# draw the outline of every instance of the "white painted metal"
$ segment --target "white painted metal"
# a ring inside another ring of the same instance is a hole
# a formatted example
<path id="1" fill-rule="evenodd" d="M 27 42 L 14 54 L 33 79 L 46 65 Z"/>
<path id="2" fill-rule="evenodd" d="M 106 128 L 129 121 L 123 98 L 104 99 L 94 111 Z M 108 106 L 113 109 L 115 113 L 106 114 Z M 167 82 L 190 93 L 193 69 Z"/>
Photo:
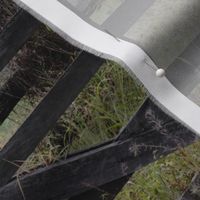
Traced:
<path id="1" fill-rule="evenodd" d="M 163 72 L 157 76 L 155 71 L 159 69 L 145 51 L 137 45 L 132 42 L 134 41 L 125 41 L 124 38 L 120 39 L 108 31 L 102 30 L 96 26 L 82 18 L 76 13 L 56 0 L 45 0 L 35 1 L 37 0 L 14 0 L 23 8 L 24 8 L 38 19 L 47 24 L 54 30 L 64 38 L 73 44 L 83 49 L 102 57 L 117 61 L 129 71 L 133 75 L 137 77 L 156 101 L 163 108 L 174 117 L 198 134 L 200 134 L 200 127 L 199 123 L 200 111 L 200 107 L 188 98 L 176 88 L 169 80 L 169 79 L 164 76 Z M 177 50 L 180 54 L 185 49 L 189 42 L 193 40 L 199 31 L 200 28 L 196 28 L 192 34 L 188 36 L 183 34 L 187 39 L 181 42 L 188 43 L 183 45 L 178 45 Z M 166 2 L 177 2 L 178 12 L 182 12 L 181 8 L 188 9 L 178 3 L 182 2 L 189 6 L 188 2 L 194 3 L 194 10 L 200 8 L 200 1 L 198 0 L 185 1 L 175 0 L 174 1 L 166 0 Z M 150 40 L 147 45 L 147 49 L 149 52 L 150 47 L 148 47 Z M 174 50 L 169 49 L 170 53 L 173 54 Z M 165 4 L 165 0 L 160 0 L 161 3 Z M 165 63 L 169 64 L 170 57 Z M 133 38 L 138 38 L 139 42 L 139 36 L 137 35 Z M 180 28 L 185 27 L 183 23 Z M 189 12 L 194 12 L 191 8 Z M 156 44 L 160 48 L 161 44 Z M 170 37 L 167 35 L 166 40 Z M 159 5 L 159 1 L 155 2 Z M 178 39 L 182 37 L 176 36 Z M 164 40 L 164 44 L 168 44 Z M 145 42 L 144 42 L 141 46 L 145 45 Z M 171 43 L 168 47 L 172 47 Z M 153 47 L 150 48 L 153 52 Z M 193 22 L 189 25 L 192 26 Z M 132 39 L 136 41 L 137 39 Z M 169 57 L 168 53 L 167 57 Z M 156 26 L 157 28 L 157 21 Z"/>

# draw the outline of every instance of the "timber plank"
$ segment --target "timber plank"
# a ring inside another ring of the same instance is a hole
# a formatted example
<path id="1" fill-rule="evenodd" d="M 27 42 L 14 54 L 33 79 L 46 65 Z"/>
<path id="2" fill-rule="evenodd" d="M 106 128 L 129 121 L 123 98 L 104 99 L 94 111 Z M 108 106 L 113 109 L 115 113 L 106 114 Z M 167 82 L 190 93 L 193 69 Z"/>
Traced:
<path id="1" fill-rule="evenodd" d="M 0 35 L 0 71 L 2 70 L 15 55 L 19 49 L 20 49 L 33 33 L 40 24 L 40 22 L 34 18 L 29 14 L 25 11 L 21 10 L 19 10 L 16 14 L 6 26 L 3 30 Z"/>
<path id="2" fill-rule="evenodd" d="M 129 174 L 129 175 L 117 180 L 112 181 L 95 189 L 95 188 L 88 191 L 80 194 L 69 199 L 72 200 L 80 200 L 84 199 L 93 200 L 113 200 L 116 196 L 122 189 L 128 181 L 132 174 Z M 142 121 L 137 119 L 143 119 L 143 111 L 144 113 L 146 108 L 144 105 L 146 104 L 144 103 L 136 114 L 138 116 L 133 116 L 128 124 L 123 128 L 121 130 L 119 134 L 115 139 L 116 140 L 122 140 L 127 139 L 133 137 L 133 134 L 137 127 L 136 126 L 137 122 L 138 122 Z"/>
<path id="3" fill-rule="evenodd" d="M 0 111 L 0 124 L 2 124 L 7 118 L 11 112 L 17 104 L 22 98 L 26 93 L 30 87 L 29 86 L 24 84 L 22 87 L 21 84 L 17 84 L 17 79 L 21 73 L 17 72 L 13 75 L 13 77 L 8 80 L 0 89 L 0 106 L 1 104 Z"/>
<path id="4" fill-rule="evenodd" d="M 188 189 L 187 189 L 179 200 L 199 200 L 200 198 L 200 174 L 198 173 L 196 173 L 192 180 L 192 181 Z"/>
<path id="5" fill-rule="evenodd" d="M 125 185 L 129 179 L 133 174 L 129 174 L 131 175 L 126 176 L 119 180 L 108 183 L 105 185 L 100 187 L 100 190 L 96 189 L 96 194 L 95 191 L 89 191 L 87 192 L 74 197 L 70 198 L 70 200 L 81 200 L 83 196 L 87 198 L 85 199 L 94 200 L 113 200 Z M 139 129 L 140 125 L 142 128 L 142 119 L 145 120 L 143 115 L 145 111 L 148 107 L 144 106 L 149 100 L 147 99 L 145 103 L 141 107 L 136 114 L 136 116 L 133 116 L 129 123 L 122 129 L 116 139 L 119 140 L 123 140 L 128 138 L 133 137 L 133 133 L 137 133 L 135 131 Z M 165 115 L 163 115 L 161 110 L 159 109 L 155 109 L 155 113 L 156 113 L 158 119 L 161 118 L 163 122 L 160 126 L 165 126 L 166 122 L 166 120 L 170 121 L 170 116 L 169 119 L 165 118 Z M 185 145 L 183 141 L 183 146 L 187 145 L 187 141 L 186 141 Z M 191 133 L 194 137 L 194 141 L 195 141 L 195 137 L 193 133 Z M 116 183 L 117 185 L 118 192 L 116 189 Z M 104 194 L 105 193 L 108 195 L 104 196 Z M 148 130 L 148 127 L 144 128 Z M 157 124 L 159 124 L 158 121 Z M 184 129 L 181 125 L 182 128 Z"/>
<path id="6" fill-rule="evenodd" d="M 129 179 L 129 176 L 127 176 L 120 179 L 115 180 L 111 182 L 101 186 L 97 188 L 95 188 L 83 193 L 81 193 L 77 196 L 70 198 L 70 200 L 81 200 L 85 199 L 90 200 L 111 200 L 115 198 L 117 194 L 121 191 L 122 187 L 126 184 Z"/>
<path id="7" fill-rule="evenodd" d="M 148 99 L 143 105 L 141 109 L 142 115 L 139 111 L 133 119 L 129 123 L 129 127 L 133 127 L 131 137 L 121 140 L 114 140 L 109 143 L 76 155 L 45 168 L 39 169 L 31 174 L 26 175 L 20 178 L 20 188 L 17 181 L 14 181 L 5 186 L 0 189 L 0 198 L 3 200 L 9 200 L 11 199 L 22 200 L 22 193 L 20 189 L 21 188 L 25 197 L 30 200 L 36 199 L 41 200 L 45 200 L 49 199 L 56 200 L 75 197 L 95 188 L 97 189 L 106 184 L 116 181 L 133 173 L 142 167 L 156 160 L 161 156 L 166 155 L 174 151 L 178 148 L 185 146 L 192 143 L 198 139 L 198 137 L 180 124 L 164 113 Z"/>
<path id="8" fill-rule="evenodd" d="M 85 52 L 82 52 L 70 67 L 69 66 L 64 74 L 58 81 L 52 89 L 41 102 L 17 131 L 15 134 L 5 146 L 0 153 L 0 186 L 6 184 L 9 180 L 15 173 L 18 169 L 18 168 L 22 163 L 17 161 L 21 161 L 26 159 L 34 150 L 41 140 L 45 137 L 49 130 L 53 127 L 60 116 L 64 113 L 67 108 L 78 95 L 91 78 L 96 72 L 104 61 L 102 59 Z"/>

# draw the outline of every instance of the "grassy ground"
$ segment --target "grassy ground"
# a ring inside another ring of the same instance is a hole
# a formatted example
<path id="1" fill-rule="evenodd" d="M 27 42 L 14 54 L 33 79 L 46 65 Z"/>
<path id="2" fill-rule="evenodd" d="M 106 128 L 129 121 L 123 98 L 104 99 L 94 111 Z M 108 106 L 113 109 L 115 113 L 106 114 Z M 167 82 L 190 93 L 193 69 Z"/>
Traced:
<path id="1" fill-rule="evenodd" d="M 199 172 L 200 161 L 199 157 L 200 149 L 200 144 L 196 143 L 187 148 L 183 150 L 183 149 L 152 164 L 135 173 L 132 178 L 121 193 L 118 195 L 117 200 L 178 200 L 182 192 L 185 191 L 188 185 L 191 181 L 191 179 L 196 172 Z"/>

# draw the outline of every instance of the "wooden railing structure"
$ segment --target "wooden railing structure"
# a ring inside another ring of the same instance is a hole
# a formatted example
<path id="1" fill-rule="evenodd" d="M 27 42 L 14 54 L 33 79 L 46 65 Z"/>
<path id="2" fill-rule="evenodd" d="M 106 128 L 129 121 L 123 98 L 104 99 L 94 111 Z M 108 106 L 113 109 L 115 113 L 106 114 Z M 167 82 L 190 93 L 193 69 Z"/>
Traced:
<path id="1" fill-rule="evenodd" d="M 193 143 L 199 139 L 195 134 L 166 114 L 148 98 L 145 101 L 138 111 L 131 119 L 127 125 L 121 130 L 117 137 L 107 142 L 83 151 L 70 155 L 69 157 L 47 167 L 37 169 L 30 173 L 17 178 L 14 176 L 22 163 L 17 161 L 26 160 L 28 156 L 32 153 L 40 142 L 54 126 L 58 119 L 62 115 L 101 66 L 104 60 L 81 50 L 79 54 L 71 65 L 67 67 L 64 74 L 16 132 L 14 135 L 0 152 L 0 199 L 3 200 L 62 200 L 66 199 L 75 200 L 81 200 L 85 199 L 90 200 L 112 200 L 118 194 L 134 172 L 158 159 L 162 156 Z M 0 70 L 2 70 L 38 27 L 41 24 L 35 19 L 23 10 L 19 10 L 0 35 Z M 21 96 L 13 101 L 10 107 L 5 114 L 1 115 L 1 121 L 5 119 L 24 94 L 22 90 Z M 196 200 L 197 196 L 190 192 L 190 187 L 179 200 Z M 197 175 L 194 181 L 199 180 Z"/>

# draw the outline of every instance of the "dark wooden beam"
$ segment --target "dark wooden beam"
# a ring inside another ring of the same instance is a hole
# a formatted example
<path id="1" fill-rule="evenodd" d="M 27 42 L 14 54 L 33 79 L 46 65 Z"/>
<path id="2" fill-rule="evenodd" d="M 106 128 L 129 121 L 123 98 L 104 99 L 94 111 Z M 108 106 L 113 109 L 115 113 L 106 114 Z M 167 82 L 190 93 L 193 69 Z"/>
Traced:
<path id="1" fill-rule="evenodd" d="M 115 180 L 111 182 L 101 186 L 100 187 L 91 189 L 85 192 L 81 193 L 80 194 L 69 199 L 70 200 L 86 200 L 84 199 L 91 200 L 111 200 L 115 199 L 116 195 L 121 191 L 124 185 L 128 182 L 129 178 L 129 176 L 126 176 L 120 179 Z"/>
<path id="2" fill-rule="evenodd" d="M 148 127 L 148 123 L 146 123 L 146 119 L 144 117 L 144 113 L 149 109 L 149 113 L 152 109 L 150 107 L 147 109 L 146 105 L 145 107 L 146 101 L 142 107 L 141 105 L 141 107 L 137 113 L 130 121 L 121 131 L 117 137 L 116 140 L 122 140 L 130 138 L 137 132 L 140 134 L 137 130 L 141 129 L 141 131 L 150 129 L 150 127 Z M 156 116 L 154 120 L 152 118 L 152 124 L 153 122 L 156 129 L 156 126 L 158 130 L 161 129 L 161 130 L 165 127 L 167 123 L 175 121 L 173 119 L 165 114 L 162 113 L 164 112 L 160 109 L 156 109 L 152 112 L 156 113 Z M 102 200 L 102 196 L 106 189 L 101 192 L 96 190 L 96 194 L 92 191 L 90 195 L 90 191 L 86 192 L 87 196 L 87 200 L 88 199 Z M 106 195 L 106 200 L 113 200 L 118 193 L 119 192 L 114 192 L 116 187 L 115 182 L 116 181 L 106 184 L 107 187 L 109 184 L 109 188 L 112 188 L 112 183 L 113 185 L 113 192 L 110 192 L 111 195 Z M 129 181 L 128 180 L 133 175 L 131 174 L 119 180 L 118 181 L 118 188 L 122 188 L 121 189 L 125 186 L 126 182 L 125 180 Z M 180 125 L 175 127 L 174 128 L 173 133 L 179 132 L 183 131 L 184 133 L 186 129 L 181 125 L 178 122 L 176 123 Z M 182 143 L 184 147 L 191 143 L 191 141 L 190 140 L 187 144 L 187 140 L 183 138 L 183 139 Z M 73 197 L 72 200 L 81 200 L 81 196 L 85 194 L 81 194 L 76 197 Z M 190 132 L 193 137 L 197 139 L 198 139 L 198 137 L 194 135 L 194 134 Z M 181 138 L 177 139 L 181 141 Z M 148 114 L 146 116 L 148 119 Z M 174 139 L 176 142 L 176 137 Z M 147 98 L 147 102 L 149 101 Z M 103 185 L 101 188 L 104 187 Z M 109 192 L 106 193 L 109 194 Z"/>
<path id="3" fill-rule="evenodd" d="M 71 198 L 69 199 L 72 200 L 80 200 L 84 199 L 93 200 L 113 200 L 116 196 L 122 189 L 130 178 L 131 178 L 132 174 L 129 174 L 129 175 L 117 180 L 112 181 L 95 189 L 92 189 L 84 193 L 82 193 L 78 195 Z M 128 124 L 123 128 L 121 130 L 117 137 L 116 136 L 115 140 L 123 140 L 129 138 L 131 138 L 136 129 L 140 129 L 137 127 L 136 126 L 137 122 L 138 122 L 142 121 L 137 119 L 143 119 L 143 113 L 146 108 L 143 104 L 139 110 L 137 114 L 133 116 Z"/>
<path id="4" fill-rule="evenodd" d="M 40 24 L 40 22 L 34 18 L 29 14 L 26 12 L 22 10 L 21 10 L 17 12 L 17 13 L 5 27 L 3 31 L 1 32 L 0 37 L 0 71 L 2 70 L 17 52 L 30 37 L 36 29 Z"/>
<path id="5" fill-rule="evenodd" d="M 20 78 L 22 73 L 20 73 L 20 69 L 19 71 L 15 72 L 13 76 L 0 88 L 0 124 L 2 124 L 6 119 L 17 104 L 26 93 L 30 87 L 27 83 L 27 85 L 24 84 L 23 86 L 20 84 L 16 82 L 18 82 L 18 78 Z"/>
<path id="6" fill-rule="evenodd" d="M 117 180 L 112 181 L 106 184 L 101 186 L 98 188 L 96 188 L 89 190 L 71 198 L 69 199 L 72 200 L 80 200 L 84 199 L 93 200 L 111 200 L 115 199 L 116 196 L 122 189 L 126 184 L 129 179 L 131 178 L 132 174 L 128 174 L 130 175 L 124 177 Z M 137 114 L 137 118 L 136 116 L 133 116 L 128 124 L 123 128 L 115 139 L 116 140 L 123 140 L 132 137 L 133 134 L 136 129 L 136 127 L 135 126 L 138 119 L 139 118 L 143 119 L 143 115 L 144 109 L 146 109 L 147 108 L 143 105 L 139 110 Z"/>
<path id="7" fill-rule="evenodd" d="M 143 105 L 133 119 L 129 122 L 127 132 L 130 137 L 114 140 L 98 147 L 77 154 L 46 168 L 39 169 L 32 173 L 24 176 L 19 179 L 19 181 L 14 181 L 5 186 L 0 189 L 0 198 L 3 200 L 8 200 L 13 199 L 18 200 L 22 200 L 22 192 L 26 199 L 33 200 L 31 199 L 45 200 L 49 199 L 56 200 L 68 198 L 68 199 L 77 197 L 92 189 L 95 190 L 100 191 L 102 186 L 114 182 L 130 175 L 142 167 L 156 160 L 161 156 L 166 155 L 174 151 L 178 148 L 185 146 L 192 143 L 198 139 L 196 135 L 191 132 L 180 124 L 164 113 L 154 103 L 148 99 Z M 105 187 L 104 192 L 107 191 Z"/>
<path id="8" fill-rule="evenodd" d="M 0 186 L 6 184 L 15 173 L 18 169 L 17 164 L 19 167 L 22 163 L 17 161 L 25 160 L 34 150 L 41 140 L 45 137 L 49 130 L 53 127 L 60 116 L 64 113 L 67 108 L 74 100 L 85 86 L 91 78 L 96 72 L 104 61 L 102 59 L 85 52 L 82 52 L 79 56 L 59 80 L 52 89 L 37 107 L 6 145 L 0 153 Z"/>
<path id="9" fill-rule="evenodd" d="M 196 173 L 192 180 L 191 184 L 190 185 L 186 191 L 184 193 L 179 200 L 199 200 L 200 198 L 200 174 L 198 173 Z"/>

